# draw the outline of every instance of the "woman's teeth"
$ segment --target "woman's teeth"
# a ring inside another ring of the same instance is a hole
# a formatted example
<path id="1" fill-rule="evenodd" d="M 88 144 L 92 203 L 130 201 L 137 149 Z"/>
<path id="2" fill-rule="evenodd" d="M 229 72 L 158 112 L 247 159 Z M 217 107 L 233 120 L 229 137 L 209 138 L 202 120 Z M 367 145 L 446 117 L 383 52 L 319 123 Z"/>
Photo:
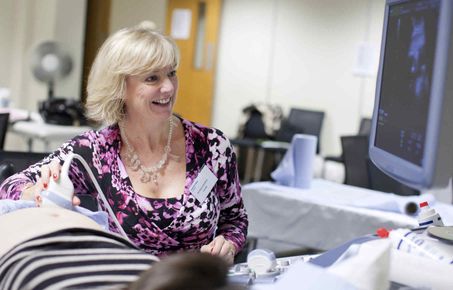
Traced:
<path id="1" fill-rule="evenodd" d="M 171 99 L 172 98 L 168 98 L 164 99 L 160 99 L 155 101 L 153 101 L 153 103 L 158 104 L 164 105 L 169 103 Z"/>

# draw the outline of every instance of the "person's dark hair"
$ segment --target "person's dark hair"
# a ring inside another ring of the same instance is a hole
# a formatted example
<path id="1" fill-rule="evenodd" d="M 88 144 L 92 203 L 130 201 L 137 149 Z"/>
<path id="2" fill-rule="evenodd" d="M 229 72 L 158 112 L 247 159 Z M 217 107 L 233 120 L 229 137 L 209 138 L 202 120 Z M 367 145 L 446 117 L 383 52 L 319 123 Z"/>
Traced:
<path id="1" fill-rule="evenodd" d="M 142 273 L 139 278 L 129 286 L 128 290 L 222 290 L 245 289 L 228 285 L 228 280 L 227 276 L 228 270 L 228 264 L 220 257 L 204 253 L 180 253 L 163 258 L 160 262 L 155 263 L 150 269 Z"/>

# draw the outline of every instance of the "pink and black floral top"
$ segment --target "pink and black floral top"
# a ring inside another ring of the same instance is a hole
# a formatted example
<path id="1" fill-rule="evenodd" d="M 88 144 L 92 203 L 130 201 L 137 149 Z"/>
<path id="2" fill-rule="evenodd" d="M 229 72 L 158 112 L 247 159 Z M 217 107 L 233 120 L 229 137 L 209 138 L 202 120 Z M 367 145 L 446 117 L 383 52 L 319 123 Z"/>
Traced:
<path id="1" fill-rule="evenodd" d="M 81 155 L 88 163 L 117 218 L 131 241 L 147 252 L 160 256 L 183 250 L 197 250 L 212 241 L 215 236 L 222 235 L 234 244 L 238 252 L 245 244 L 248 224 L 247 216 L 242 199 L 236 164 L 236 156 L 229 141 L 221 131 L 182 119 L 186 145 L 186 179 L 184 191 L 181 198 L 175 198 L 168 202 L 164 199 L 158 200 L 144 197 L 135 192 L 119 155 L 121 143 L 120 132 L 116 124 L 97 131 L 89 131 L 73 138 L 41 162 L 33 165 L 27 169 L 8 178 L 0 187 L 0 199 L 19 199 L 23 188 L 26 184 L 38 180 L 40 166 L 58 156 L 62 163 L 66 155 L 71 152 Z M 90 178 L 78 160 L 71 164 L 70 177 L 74 184 L 76 194 L 81 195 L 85 194 L 92 195 L 98 202 L 102 210 L 106 210 Z M 201 202 L 188 190 L 205 164 L 218 179 L 208 196 Z M 111 231 L 119 232 L 111 219 L 109 222 Z M 156 207 L 165 207 L 155 213 Z"/>

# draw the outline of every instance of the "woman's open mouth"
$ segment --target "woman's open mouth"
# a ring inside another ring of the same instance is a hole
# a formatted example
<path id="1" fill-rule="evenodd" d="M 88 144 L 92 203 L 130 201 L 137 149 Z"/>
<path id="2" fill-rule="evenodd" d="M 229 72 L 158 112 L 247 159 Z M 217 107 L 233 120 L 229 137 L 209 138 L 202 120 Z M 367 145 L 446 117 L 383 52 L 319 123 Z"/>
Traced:
<path id="1" fill-rule="evenodd" d="M 170 97 L 161 99 L 157 100 L 151 102 L 156 105 L 164 106 L 168 105 L 171 101 L 172 98 Z"/>

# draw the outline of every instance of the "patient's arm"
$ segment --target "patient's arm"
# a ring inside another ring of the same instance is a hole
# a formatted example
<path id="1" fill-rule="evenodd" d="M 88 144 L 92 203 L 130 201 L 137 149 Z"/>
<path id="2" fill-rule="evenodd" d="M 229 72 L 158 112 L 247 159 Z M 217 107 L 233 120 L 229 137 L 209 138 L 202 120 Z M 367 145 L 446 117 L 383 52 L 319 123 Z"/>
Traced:
<path id="1" fill-rule="evenodd" d="M 29 239 L 60 230 L 75 228 L 82 228 L 98 230 L 102 231 L 102 229 L 95 221 L 76 212 L 60 208 L 28 208 L 19 210 L 0 216 L 0 231 L 2 238 L 0 245 L 0 257 L 13 247 Z"/>

